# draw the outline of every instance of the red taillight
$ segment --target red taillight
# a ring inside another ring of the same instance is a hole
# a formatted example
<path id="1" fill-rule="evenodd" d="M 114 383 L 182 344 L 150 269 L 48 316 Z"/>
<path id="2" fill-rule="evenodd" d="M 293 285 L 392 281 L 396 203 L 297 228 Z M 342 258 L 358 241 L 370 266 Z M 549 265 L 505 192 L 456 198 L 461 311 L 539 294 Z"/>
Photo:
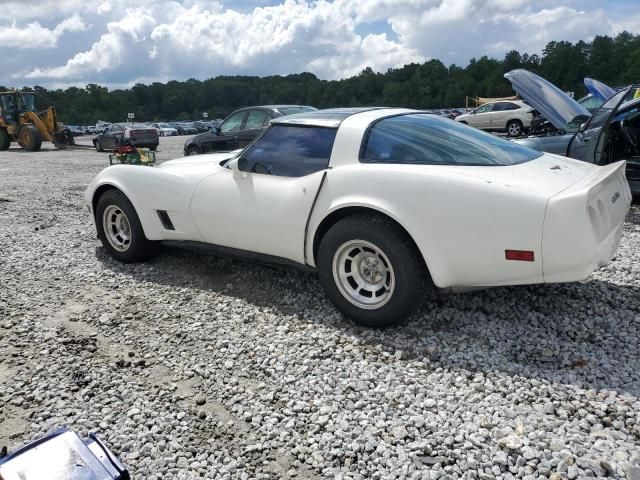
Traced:
<path id="1" fill-rule="evenodd" d="M 505 250 L 505 260 L 523 261 L 534 262 L 534 251 L 510 250 Z"/>

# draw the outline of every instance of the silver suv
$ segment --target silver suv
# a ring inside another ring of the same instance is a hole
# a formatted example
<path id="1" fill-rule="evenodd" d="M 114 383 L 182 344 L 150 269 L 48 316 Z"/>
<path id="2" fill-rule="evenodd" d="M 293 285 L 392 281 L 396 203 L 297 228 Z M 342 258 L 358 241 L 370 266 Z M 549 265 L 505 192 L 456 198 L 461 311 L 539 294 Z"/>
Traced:
<path id="1" fill-rule="evenodd" d="M 530 127 L 533 116 L 531 107 L 522 101 L 518 100 L 486 103 L 468 113 L 456 117 L 455 120 L 483 130 L 505 132 L 510 136 L 519 136 L 524 134 L 526 129 Z"/>

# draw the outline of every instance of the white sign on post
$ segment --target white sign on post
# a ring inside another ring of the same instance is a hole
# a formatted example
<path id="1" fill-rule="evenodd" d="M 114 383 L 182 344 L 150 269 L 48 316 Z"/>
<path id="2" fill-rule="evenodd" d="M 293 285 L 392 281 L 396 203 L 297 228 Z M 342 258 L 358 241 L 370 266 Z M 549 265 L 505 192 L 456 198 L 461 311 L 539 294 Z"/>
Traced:
<path id="1" fill-rule="evenodd" d="M 133 120 L 134 118 L 134 113 L 128 113 L 127 117 L 129 121 Z"/>
<path id="2" fill-rule="evenodd" d="M 208 118 L 209 115 L 208 112 L 203 112 L 202 114 L 203 118 L 206 118 L 204 119 Z"/>

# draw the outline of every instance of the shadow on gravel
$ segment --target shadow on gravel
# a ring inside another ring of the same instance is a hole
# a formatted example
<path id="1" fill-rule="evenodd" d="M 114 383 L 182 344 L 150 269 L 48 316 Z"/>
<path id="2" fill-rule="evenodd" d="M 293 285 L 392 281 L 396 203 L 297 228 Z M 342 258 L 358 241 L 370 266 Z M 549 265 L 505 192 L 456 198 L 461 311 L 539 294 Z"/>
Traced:
<path id="1" fill-rule="evenodd" d="M 407 362 L 419 362 L 429 369 L 442 368 L 474 372 L 497 372 L 592 388 L 599 388 L 640 394 L 640 287 L 624 286 L 598 280 L 579 283 L 496 288 L 461 294 L 438 293 L 426 300 L 424 304 L 404 325 L 383 330 L 362 328 L 339 315 L 325 297 L 315 275 L 291 268 L 255 264 L 174 248 L 166 249 L 163 255 L 146 264 L 124 265 L 111 260 L 99 246 L 96 250 L 97 257 L 107 269 L 139 280 L 177 288 L 188 288 L 226 294 L 286 315 L 297 314 L 302 321 L 317 323 L 319 328 L 330 329 L 343 336 L 357 338 L 372 348 L 389 352 L 389 362 L 397 362 L 400 369 Z"/>

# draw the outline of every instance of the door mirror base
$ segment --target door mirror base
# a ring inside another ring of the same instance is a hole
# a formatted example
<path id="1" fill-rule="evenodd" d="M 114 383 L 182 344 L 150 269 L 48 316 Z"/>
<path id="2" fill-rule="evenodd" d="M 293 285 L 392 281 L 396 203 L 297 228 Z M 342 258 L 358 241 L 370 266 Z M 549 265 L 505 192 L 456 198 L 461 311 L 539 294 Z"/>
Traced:
<path id="1" fill-rule="evenodd" d="M 241 180 L 248 176 L 247 168 L 248 170 L 248 163 L 247 159 L 243 157 L 239 157 L 234 159 L 230 161 L 229 166 L 232 170 L 234 179 Z"/>

